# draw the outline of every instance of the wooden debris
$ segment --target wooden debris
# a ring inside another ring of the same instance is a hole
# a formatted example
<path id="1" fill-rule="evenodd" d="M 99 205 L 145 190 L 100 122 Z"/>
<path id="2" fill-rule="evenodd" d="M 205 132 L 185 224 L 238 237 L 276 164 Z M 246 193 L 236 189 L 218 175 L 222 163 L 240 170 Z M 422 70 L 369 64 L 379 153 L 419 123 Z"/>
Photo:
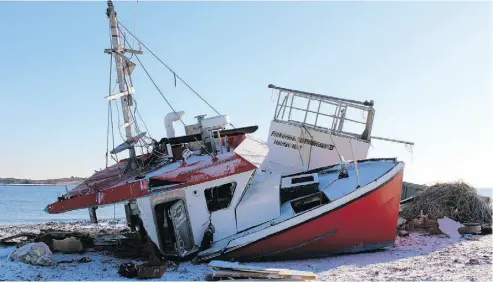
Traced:
<path id="1" fill-rule="evenodd" d="M 415 218 L 407 222 L 407 223 L 404 230 L 412 232 L 414 231 L 422 233 L 427 233 L 433 235 L 437 235 L 442 233 L 439 228 L 439 224 L 438 224 L 437 220 L 434 219 L 427 215 L 422 215 L 417 218 Z"/>
<path id="2" fill-rule="evenodd" d="M 19 234 L 7 237 L 0 239 L 0 245 L 15 245 L 19 243 L 17 242 L 10 241 L 12 240 L 25 237 L 26 238 L 29 240 L 34 238 L 38 235 L 34 233 L 21 233 Z"/>
<path id="3" fill-rule="evenodd" d="M 164 274 L 166 269 L 166 265 L 165 264 L 157 265 L 153 265 L 148 263 L 144 263 L 136 266 L 137 272 L 137 277 L 142 279 L 149 278 L 161 278 Z"/>
<path id="4" fill-rule="evenodd" d="M 68 260 L 64 260 L 57 262 L 58 264 L 67 263 L 76 263 L 74 262 L 85 263 L 92 262 L 92 259 L 89 257 L 81 257 L 83 258 Z"/>
<path id="5" fill-rule="evenodd" d="M 212 277 L 217 279 L 226 278 L 234 279 L 237 278 L 244 279 L 248 278 L 263 279 L 298 280 L 298 281 L 307 280 L 316 280 L 317 278 L 315 274 L 311 272 L 298 271 L 287 269 L 267 268 L 230 262 L 220 261 L 211 261 L 209 264 L 213 269 Z"/>

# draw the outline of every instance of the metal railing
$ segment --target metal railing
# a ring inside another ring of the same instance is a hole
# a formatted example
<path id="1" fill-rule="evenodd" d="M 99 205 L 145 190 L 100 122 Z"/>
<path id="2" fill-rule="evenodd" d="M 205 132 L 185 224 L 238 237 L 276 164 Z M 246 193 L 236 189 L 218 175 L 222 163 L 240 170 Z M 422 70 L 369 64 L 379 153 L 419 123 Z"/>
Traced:
<path id="1" fill-rule="evenodd" d="M 355 138 L 361 139 L 369 141 L 371 137 L 371 131 L 373 123 L 373 119 L 375 111 L 373 107 L 373 101 L 367 101 L 363 102 L 301 91 L 283 88 L 269 84 L 269 88 L 279 90 L 274 118 L 274 120 L 297 124 L 301 126 L 307 126 L 318 130 L 329 131 L 334 134 L 349 135 Z M 364 130 L 357 132 L 345 129 L 346 122 L 354 124 L 364 125 Z M 346 117 L 348 110 L 355 110 L 362 113 L 362 120 Z M 319 118 L 326 117 L 332 119 L 331 125 L 324 123 L 320 124 Z M 307 120 L 309 114 L 315 115 L 313 123 Z M 331 106 L 334 110 L 331 114 L 323 109 Z M 292 110 L 302 113 L 295 117 Z M 306 108 L 300 107 L 299 104 L 306 104 Z M 315 105 L 316 110 L 310 108 Z"/>

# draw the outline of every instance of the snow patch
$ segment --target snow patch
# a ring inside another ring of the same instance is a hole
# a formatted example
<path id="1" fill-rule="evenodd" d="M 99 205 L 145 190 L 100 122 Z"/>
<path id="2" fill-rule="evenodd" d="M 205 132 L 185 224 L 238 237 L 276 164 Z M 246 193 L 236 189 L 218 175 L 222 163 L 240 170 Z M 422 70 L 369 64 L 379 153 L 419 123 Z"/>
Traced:
<path id="1" fill-rule="evenodd" d="M 462 236 L 458 231 L 459 228 L 463 226 L 463 225 L 447 217 L 443 217 L 445 218 L 441 218 L 437 219 L 439 225 L 439 229 L 444 233 L 446 234 L 451 238 L 457 239 L 462 237 Z"/>

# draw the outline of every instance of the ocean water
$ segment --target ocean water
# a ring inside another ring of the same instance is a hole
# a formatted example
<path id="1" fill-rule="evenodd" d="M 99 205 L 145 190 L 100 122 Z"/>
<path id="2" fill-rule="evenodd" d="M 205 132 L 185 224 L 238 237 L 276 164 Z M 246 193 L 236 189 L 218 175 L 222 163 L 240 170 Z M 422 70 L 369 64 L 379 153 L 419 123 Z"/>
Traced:
<path id="1" fill-rule="evenodd" d="M 44 211 L 47 205 L 56 201 L 58 196 L 65 192 L 65 186 L 0 186 L 0 225 L 14 224 L 41 223 L 52 221 L 68 221 L 89 220 L 89 214 L 87 209 L 83 209 L 59 214 L 50 214 Z M 100 207 L 97 211 L 97 215 L 98 219 L 102 219 L 125 218 L 125 214 L 123 204 L 118 204 L 113 206 Z M 66 187 L 70 190 L 72 187 Z"/>
<path id="2" fill-rule="evenodd" d="M 65 186 L 0 186 L 0 225 L 13 224 L 42 223 L 52 221 L 68 221 L 89 220 L 88 210 L 84 209 L 58 214 L 49 214 L 43 211 L 45 207 L 56 200 L 58 196 L 65 192 Z M 125 218 L 124 208 L 122 204 L 118 204 L 113 206 L 100 207 L 97 211 L 98 219 L 102 219 Z M 485 196 L 493 197 L 493 188 L 478 188 L 478 194 Z"/>

